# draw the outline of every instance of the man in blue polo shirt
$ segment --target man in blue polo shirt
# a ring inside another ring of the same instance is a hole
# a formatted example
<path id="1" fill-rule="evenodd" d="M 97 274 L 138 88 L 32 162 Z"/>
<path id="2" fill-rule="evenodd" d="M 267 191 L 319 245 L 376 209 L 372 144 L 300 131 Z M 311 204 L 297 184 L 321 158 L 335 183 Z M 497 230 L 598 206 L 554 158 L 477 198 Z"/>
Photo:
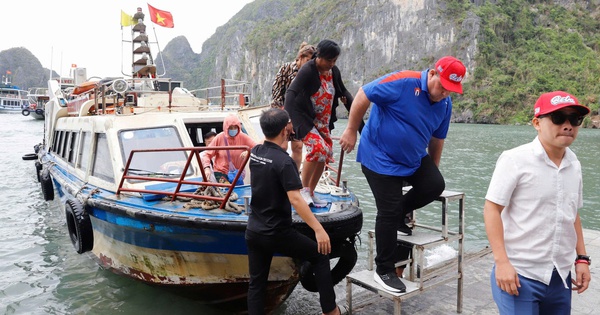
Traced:
<path id="1" fill-rule="evenodd" d="M 341 148 L 347 152 L 353 150 L 357 140 L 357 129 L 371 103 L 373 104 L 369 119 L 362 132 L 357 154 L 357 161 L 361 163 L 362 170 L 370 186 L 376 202 L 377 212 L 375 228 L 377 254 L 375 261 L 377 266 L 374 278 L 384 289 L 394 292 L 405 292 L 405 286 L 399 278 L 404 268 L 395 271 L 394 262 L 408 258 L 410 248 L 396 248 L 397 234 L 411 235 L 412 231 L 404 222 L 404 218 L 414 210 L 427 205 L 441 194 L 445 188 L 445 182 L 438 168 L 442 152 L 444 140 L 448 132 L 452 109 L 451 92 L 462 93 L 462 83 L 466 70 L 461 61 L 451 56 L 446 56 L 437 61 L 434 68 L 421 71 L 401 71 L 390 73 L 367 84 L 359 90 L 351 106 L 348 124 L 340 140 Z M 405 181 L 413 188 L 402 196 L 401 192 Z"/>

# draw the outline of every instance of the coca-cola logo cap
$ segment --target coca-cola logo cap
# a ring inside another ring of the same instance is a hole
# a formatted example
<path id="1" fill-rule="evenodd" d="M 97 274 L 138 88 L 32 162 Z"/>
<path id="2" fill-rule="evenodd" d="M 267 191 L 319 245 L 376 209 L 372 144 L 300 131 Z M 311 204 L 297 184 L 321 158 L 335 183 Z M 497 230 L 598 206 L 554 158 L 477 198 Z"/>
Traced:
<path id="1" fill-rule="evenodd" d="M 555 91 L 553 92 L 545 93 L 540 96 L 536 102 L 534 108 L 534 113 L 535 117 L 553 112 L 566 107 L 572 107 L 578 110 L 582 116 L 586 115 L 591 111 L 588 107 L 580 104 L 576 97 L 566 92 L 562 91 Z"/>

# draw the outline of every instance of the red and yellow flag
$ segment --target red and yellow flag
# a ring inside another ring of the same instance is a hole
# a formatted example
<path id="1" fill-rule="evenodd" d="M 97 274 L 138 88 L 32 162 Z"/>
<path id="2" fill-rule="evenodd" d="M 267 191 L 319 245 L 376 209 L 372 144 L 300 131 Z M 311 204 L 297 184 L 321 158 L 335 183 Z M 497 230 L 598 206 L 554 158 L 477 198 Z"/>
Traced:
<path id="1" fill-rule="evenodd" d="M 13 73 L 9 70 L 6 70 L 6 74 L 10 75 L 11 74 Z"/>
<path id="2" fill-rule="evenodd" d="M 148 4 L 148 6 L 150 14 L 151 21 L 161 26 L 169 28 L 173 28 L 174 26 L 173 18 L 171 13 L 170 12 L 157 9 Z"/>

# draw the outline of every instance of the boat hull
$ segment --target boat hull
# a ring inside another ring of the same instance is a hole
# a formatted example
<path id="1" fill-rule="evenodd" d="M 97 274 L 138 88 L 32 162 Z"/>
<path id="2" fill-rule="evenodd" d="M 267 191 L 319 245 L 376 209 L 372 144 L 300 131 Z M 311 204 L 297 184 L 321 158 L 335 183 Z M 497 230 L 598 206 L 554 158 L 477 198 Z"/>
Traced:
<path id="1" fill-rule="evenodd" d="M 116 273 L 173 291 L 193 299 L 212 304 L 228 304 L 229 308 L 240 310 L 246 309 L 246 298 L 249 278 L 247 254 L 244 244 L 244 231 L 197 229 L 157 224 L 147 221 L 140 221 L 93 208 L 91 218 L 94 239 L 92 252 L 97 262 L 103 267 Z M 269 309 L 275 309 L 285 300 L 299 281 L 299 277 L 296 264 L 290 257 L 274 257 L 269 278 Z"/>

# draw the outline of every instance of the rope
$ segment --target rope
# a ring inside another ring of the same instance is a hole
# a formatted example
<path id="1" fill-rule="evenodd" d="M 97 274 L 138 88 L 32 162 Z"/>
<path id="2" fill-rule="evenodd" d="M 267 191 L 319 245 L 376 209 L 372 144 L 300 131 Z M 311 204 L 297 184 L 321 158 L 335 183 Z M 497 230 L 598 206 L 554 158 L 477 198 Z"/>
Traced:
<path id="1" fill-rule="evenodd" d="M 208 211 L 209 210 L 218 209 L 221 204 L 221 201 L 209 200 L 205 200 L 191 199 L 188 203 L 184 204 L 184 208 L 188 209 L 193 208 L 201 208 Z M 211 196 L 215 197 L 224 198 L 225 196 L 221 190 L 216 188 L 213 186 L 201 186 L 193 193 L 197 195 Z M 235 213 L 240 214 L 242 210 L 239 205 L 233 202 L 238 199 L 238 195 L 234 192 L 232 192 L 229 199 L 226 203 L 224 210 Z"/>
<path id="2" fill-rule="evenodd" d="M 330 194 L 333 196 L 338 196 L 342 197 L 350 195 L 348 191 L 344 192 L 344 189 L 335 185 L 335 182 L 331 179 L 329 171 L 324 171 L 314 191 L 318 193 L 325 194 Z"/>

